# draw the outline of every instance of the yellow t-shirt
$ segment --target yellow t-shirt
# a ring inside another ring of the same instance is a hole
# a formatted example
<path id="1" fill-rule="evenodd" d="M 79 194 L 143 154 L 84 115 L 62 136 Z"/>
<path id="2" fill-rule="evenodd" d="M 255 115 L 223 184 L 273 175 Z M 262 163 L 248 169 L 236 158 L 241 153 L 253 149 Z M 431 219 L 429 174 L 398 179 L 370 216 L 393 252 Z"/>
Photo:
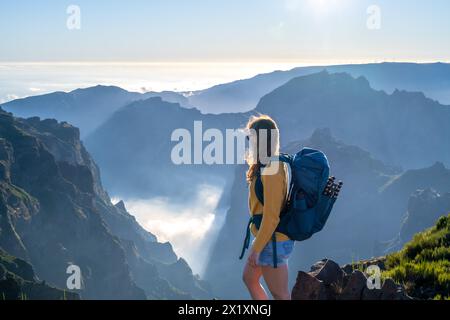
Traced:
<path id="1" fill-rule="evenodd" d="M 272 235 L 278 225 L 280 218 L 279 218 L 281 211 L 285 205 L 287 193 L 287 180 L 288 182 L 286 164 L 277 160 L 278 161 L 271 161 L 263 170 L 261 174 L 261 178 L 264 189 L 264 206 L 258 199 L 255 192 L 255 185 L 256 177 L 252 180 L 249 186 L 249 207 L 251 216 L 263 213 L 261 225 L 259 231 L 253 223 L 251 226 L 251 232 L 256 237 L 253 243 L 253 251 L 260 253 L 272 237 Z M 280 232 L 276 232 L 276 241 L 284 241 L 289 240 L 288 236 Z M 271 172 L 276 174 L 264 174 L 264 170 L 268 170 Z"/>

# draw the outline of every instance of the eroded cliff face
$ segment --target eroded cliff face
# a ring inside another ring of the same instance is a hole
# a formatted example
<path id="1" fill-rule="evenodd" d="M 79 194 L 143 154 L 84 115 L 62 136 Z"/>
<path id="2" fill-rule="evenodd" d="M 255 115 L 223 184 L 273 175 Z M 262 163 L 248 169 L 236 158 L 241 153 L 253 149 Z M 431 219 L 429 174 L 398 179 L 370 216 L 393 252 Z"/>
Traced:
<path id="1" fill-rule="evenodd" d="M 424 230 L 434 225 L 435 222 L 442 216 L 444 216 L 450 212 L 450 192 L 439 192 L 431 188 L 419 189 L 412 193 L 409 199 L 407 209 L 398 234 L 394 239 L 388 242 L 385 251 L 385 253 L 399 250 L 406 242 L 411 240 L 415 234 Z"/>
<path id="2" fill-rule="evenodd" d="M 434 225 L 435 222 L 442 216 L 447 215 L 450 210 L 450 192 L 441 193 L 431 189 L 427 189 L 423 190 L 418 190 L 411 195 L 408 204 L 408 209 L 401 227 L 400 234 L 400 238 L 403 243 L 412 239 L 413 235 L 424 230 Z"/>
<path id="3" fill-rule="evenodd" d="M 95 299 L 130 299 L 196 297 L 200 292 L 186 292 L 178 288 L 165 277 L 161 276 L 161 271 L 180 262 L 168 243 L 159 243 L 155 236 L 145 231 L 126 210 L 122 202 L 114 207 L 100 181 L 99 170 L 80 142 L 78 129 L 66 123 L 59 123 L 54 120 L 18 119 L 0 109 L 0 246 L 10 254 L 24 259 L 32 264 L 38 277 L 57 287 L 65 288 L 67 277 L 66 270 L 69 264 L 76 264 L 82 269 L 83 287 L 80 293 L 82 298 Z M 190 269 L 183 269 L 183 276 L 202 287 Z M 208 290 L 201 290 L 202 294 L 208 296 Z"/>

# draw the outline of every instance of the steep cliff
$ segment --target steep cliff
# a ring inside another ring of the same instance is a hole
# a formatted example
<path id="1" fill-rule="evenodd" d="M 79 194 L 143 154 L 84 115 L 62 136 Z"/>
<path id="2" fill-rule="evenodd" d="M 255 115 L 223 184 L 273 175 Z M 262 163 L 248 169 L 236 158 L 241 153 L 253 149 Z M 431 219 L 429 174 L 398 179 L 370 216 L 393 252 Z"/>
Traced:
<path id="1" fill-rule="evenodd" d="M 82 271 L 83 287 L 79 292 L 82 298 L 93 299 L 120 299 L 171 298 L 208 296 L 208 291 L 204 290 L 190 269 L 177 270 L 186 278 L 197 284 L 203 290 L 186 292 L 171 283 L 167 276 L 162 276 L 160 272 L 180 263 L 169 243 L 159 243 L 155 236 L 145 231 L 127 211 L 121 202 L 114 207 L 102 186 L 98 169 L 79 139 L 79 130 L 66 123 L 59 123 L 55 120 L 20 119 L 0 110 L 0 246 L 9 253 L 30 262 L 39 278 L 56 287 L 65 288 L 67 276 L 66 271 L 69 264 L 77 264 Z"/>

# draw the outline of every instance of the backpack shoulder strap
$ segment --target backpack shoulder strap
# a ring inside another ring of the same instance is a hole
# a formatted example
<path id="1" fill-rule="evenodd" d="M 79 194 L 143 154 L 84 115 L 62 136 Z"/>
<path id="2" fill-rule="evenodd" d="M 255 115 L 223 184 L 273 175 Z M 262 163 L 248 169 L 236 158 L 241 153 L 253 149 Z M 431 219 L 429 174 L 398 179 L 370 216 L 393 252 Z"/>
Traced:
<path id="1" fill-rule="evenodd" d="M 286 199 L 289 200 L 291 191 L 292 189 L 292 174 L 290 164 L 289 156 L 284 154 L 280 154 L 282 155 L 276 157 L 272 157 L 270 161 L 279 161 L 284 163 L 285 165 L 285 171 L 287 184 L 287 188 Z M 255 186 L 255 193 L 258 200 L 264 205 L 264 189 L 261 177 L 261 168 L 257 173 L 256 177 Z"/>
<path id="2" fill-rule="evenodd" d="M 262 205 L 264 205 L 264 194 L 263 187 L 260 170 L 257 173 L 255 183 L 255 193 L 257 198 Z"/>

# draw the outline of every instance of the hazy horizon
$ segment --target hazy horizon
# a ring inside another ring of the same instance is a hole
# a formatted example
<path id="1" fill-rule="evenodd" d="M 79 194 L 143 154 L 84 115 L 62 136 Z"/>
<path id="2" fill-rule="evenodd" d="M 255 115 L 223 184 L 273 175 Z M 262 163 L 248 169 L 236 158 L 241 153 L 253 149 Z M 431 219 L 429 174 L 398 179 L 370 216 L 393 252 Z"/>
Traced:
<path id="1" fill-rule="evenodd" d="M 450 61 L 450 42 L 442 41 L 450 32 L 450 23 L 446 14 L 450 6 L 448 1 L 436 0 L 431 8 L 429 2 L 418 0 L 410 1 L 402 0 L 394 1 L 380 0 L 375 3 L 368 0 L 252 0 L 243 2 L 234 0 L 213 4 L 195 0 L 188 2 L 177 0 L 166 2 L 153 2 L 137 0 L 131 3 L 122 1 L 92 1 L 80 0 L 73 4 L 64 2 L 24 0 L 20 2 L 0 2 L 0 32 L 4 45 L 0 53 L 0 103 L 24 97 L 57 91 L 69 91 L 99 84 L 115 85 L 130 91 L 187 91 L 205 89 L 218 84 L 251 77 L 261 73 L 304 66 L 390 62 L 425 62 Z"/>
<path id="2" fill-rule="evenodd" d="M 284 62 L 127 62 L 123 61 L 111 62 L 11 62 L 0 62 L 0 103 L 4 103 L 15 99 L 61 91 L 66 92 L 81 88 L 86 88 L 98 85 L 108 85 L 117 86 L 126 90 L 135 92 L 162 91 L 186 92 L 206 89 L 216 85 L 250 78 L 260 74 L 276 71 L 284 71 L 299 67 L 379 63 L 449 63 L 445 61 L 389 61 L 348 61 Z"/>

